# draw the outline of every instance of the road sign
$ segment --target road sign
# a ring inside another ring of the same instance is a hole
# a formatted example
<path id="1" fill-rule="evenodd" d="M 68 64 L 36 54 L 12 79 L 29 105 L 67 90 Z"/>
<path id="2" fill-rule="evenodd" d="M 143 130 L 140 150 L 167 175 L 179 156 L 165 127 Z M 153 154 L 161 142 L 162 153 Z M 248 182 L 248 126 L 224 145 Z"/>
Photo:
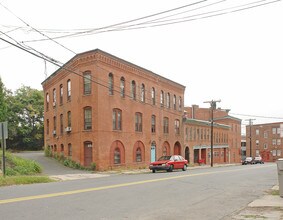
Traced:
<path id="1" fill-rule="evenodd" d="M 5 122 L 0 122 L 0 139 L 8 139 L 8 123 L 7 121 Z"/>

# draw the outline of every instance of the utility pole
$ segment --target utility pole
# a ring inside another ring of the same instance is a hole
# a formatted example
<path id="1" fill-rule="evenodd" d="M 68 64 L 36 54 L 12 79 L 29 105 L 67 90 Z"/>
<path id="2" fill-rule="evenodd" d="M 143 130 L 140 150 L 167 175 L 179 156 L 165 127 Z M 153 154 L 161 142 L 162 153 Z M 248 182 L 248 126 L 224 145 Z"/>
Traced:
<path id="1" fill-rule="evenodd" d="M 211 136 L 210 134 L 211 138 L 211 150 L 210 154 L 211 160 L 211 167 L 213 167 L 213 112 L 216 108 L 216 104 L 217 102 L 221 102 L 221 100 L 212 100 L 210 101 L 206 101 L 203 103 L 210 103 L 211 113 Z"/>
<path id="2" fill-rule="evenodd" d="M 250 145 L 250 157 L 252 157 L 252 137 L 251 133 L 252 129 L 251 130 L 252 122 L 253 120 L 257 120 L 255 119 L 248 119 L 245 121 L 249 121 L 249 125 L 250 129 L 249 133 Z"/>

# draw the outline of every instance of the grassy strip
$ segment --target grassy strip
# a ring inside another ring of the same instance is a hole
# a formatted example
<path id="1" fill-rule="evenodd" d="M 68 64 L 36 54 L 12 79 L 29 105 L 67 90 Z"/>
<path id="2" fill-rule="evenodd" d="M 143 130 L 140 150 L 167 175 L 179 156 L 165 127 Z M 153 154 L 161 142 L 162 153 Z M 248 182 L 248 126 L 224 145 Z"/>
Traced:
<path id="1" fill-rule="evenodd" d="M 4 178 L 5 177 L 0 177 L 0 187 L 3 186 L 14 185 L 25 184 L 42 183 L 54 182 L 55 181 L 46 176 L 7 176 Z"/>

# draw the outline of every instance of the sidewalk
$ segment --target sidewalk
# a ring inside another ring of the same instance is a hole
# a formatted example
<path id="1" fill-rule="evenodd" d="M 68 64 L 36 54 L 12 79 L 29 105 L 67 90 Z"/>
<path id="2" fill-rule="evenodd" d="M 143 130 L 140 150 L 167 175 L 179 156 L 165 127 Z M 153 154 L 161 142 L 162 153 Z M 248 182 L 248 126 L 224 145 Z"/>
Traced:
<path id="1" fill-rule="evenodd" d="M 227 219 L 235 219 L 233 220 L 239 219 L 243 220 L 258 219 L 279 220 L 283 220 L 283 198 L 278 195 L 279 186 L 274 186 L 267 194 L 260 198 L 255 200 L 252 202 L 246 207 L 228 218 L 224 218 Z"/>

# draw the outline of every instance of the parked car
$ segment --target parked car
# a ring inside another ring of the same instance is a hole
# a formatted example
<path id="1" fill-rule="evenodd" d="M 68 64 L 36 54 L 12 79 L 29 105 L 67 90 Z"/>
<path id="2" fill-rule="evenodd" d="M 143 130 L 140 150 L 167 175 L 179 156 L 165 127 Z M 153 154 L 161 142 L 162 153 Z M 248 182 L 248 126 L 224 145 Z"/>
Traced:
<path id="1" fill-rule="evenodd" d="M 182 169 L 183 171 L 187 171 L 188 161 L 181 156 L 179 155 L 172 155 L 170 156 L 164 156 L 160 157 L 157 161 L 150 163 L 149 168 L 154 173 L 159 170 L 165 170 L 168 172 L 174 171 L 172 170 L 174 169 Z"/>
<path id="2" fill-rule="evenodd" d="M 247 157 L 242 161 L 242 165 L 253 164 L 254 164 L 254 161 L 252 157 Z"/>
<path id="3" fill-rule="evenodd" d="M 256 156 L 253 161 L 254 163 L 255 164 L 259 164 L 257 163 L 264 164 L 264 161 L 263 161 L 261 156 Z"/>

